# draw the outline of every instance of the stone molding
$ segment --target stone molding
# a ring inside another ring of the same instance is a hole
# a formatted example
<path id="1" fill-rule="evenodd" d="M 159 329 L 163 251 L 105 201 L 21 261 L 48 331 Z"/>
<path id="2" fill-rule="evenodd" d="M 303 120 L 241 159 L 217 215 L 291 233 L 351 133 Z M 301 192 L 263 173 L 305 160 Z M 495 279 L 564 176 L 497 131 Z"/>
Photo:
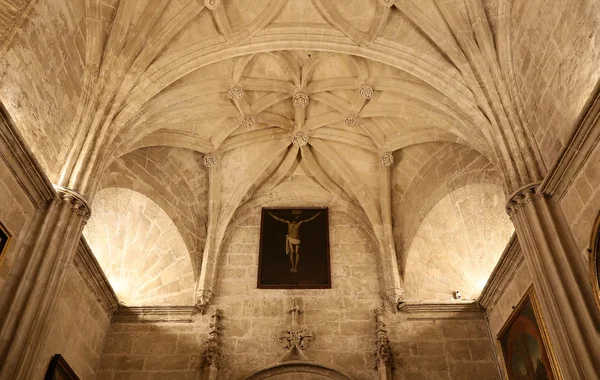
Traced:
<path id="1" fill-rule="evenodd" d="M 545 177 L 540 187 L 541 192 L 555 198 L 558 203 L 570 188 L 585 164 L 588 158 L 594 149 L 600 142 L 600 81 L 598 81 L 587 103 L 583 108 L 570 139 Z"/>
<path id="2" fill-rule="evenodd" d="M 462 319 L 482 319 L 484 314 L 475 300 L 449 300 L 447 301 L 405 301 L 398 306 L 399 312 L 408 314 L 410 319 L 453 319 L 457 318 Z"/>
<path id="3" fill-rule="evenodd" d="M 485 286 L 477 300 L 478 303 L 485 312 L 488 313 L 493 310 L 497 303 L 504 293 L 507 287 L 512 281 L 514 277 L 524 262 L 524 258 L 515 232 L 508 243 L 490 276 Z"/>
<path id="4" fill-rule="evenodd" d="M 139 306 L 135 307 L 121 306 L 117 310 L 113 317 L 112 323 L 151 323 L 170 322 L 191 323 L 193 315 L 198 312 L 195 306 Z"/>
<path id="5" fill-rule="evenodd" d="M 77 270 L 85 283 L 105 312 L 109 319 L 113 318 L 115 312 L 119 307 L 119 302 L 117 297 L 109 282 L 84 237 L 82 235 L 73 262 L 74 266 Z"/>
<path id="6" fill-rule="evenodd" d="M 84 221 L 87 221 L 91 215 L 91 208 L 88 202 L 82 195 L 75 191 L 56 184 L 53 186 L 57 193 L 60 199 L 68 203 L 72 204 L 72 211 L 83 217 L 84 217 Z"/>
<path id="7" fill-rule="evenodd" d="M 56 193 L 51 183 L 33 154 L 28 147 L 8 113 L 0 101 L 0 158 L 4 160 L 6 164 L 9 168 L 34 206 L 39 209 L 45 204 L 56 198 Z"/>

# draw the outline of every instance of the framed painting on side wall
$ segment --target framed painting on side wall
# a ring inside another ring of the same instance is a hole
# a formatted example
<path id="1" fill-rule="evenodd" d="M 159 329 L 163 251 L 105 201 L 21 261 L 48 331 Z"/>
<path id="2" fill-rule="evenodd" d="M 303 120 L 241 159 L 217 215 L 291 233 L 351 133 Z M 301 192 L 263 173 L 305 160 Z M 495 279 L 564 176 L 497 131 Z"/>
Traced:
<path id="1" fill-rule="evenodd" d="M 591 284 L 598 308 L 600 309 L 600 212 L 596 219 L 592 233 L 589 252 L 590 254 L 589 263 L 590 261 L 589 269 L 591 281 Z"/>
<path id="2" fill-rule="evenodd" d="M 258 276 L 258 288 L 295 288 L 299 289 L 314 288 L 331 288 L 329 249 L 328 208 L 262 208 Z"/>
<path id="3" fill-rule="evenodd" d="M 0 265 L 1 265 L 9 245 L 11 238 L 11 236 L 8 231 L 1 222 L 0 225 Z"/>
<path id="4" fill-rule="evenodd" d="M 71 368 L 63 357 L 59 354 L 55 354 L 51 360 L 49 367 L 44 380 L 79 380 L 79 378 L 76 374 Z"/>
<path id="5" fill-rule="evenodd" d="M 516 307 L 497 337 L 503 356 L 507 378 L 511 380 L 557 380 L 561 379 L 544 325 L 536 298 L 531 287 Z"/>

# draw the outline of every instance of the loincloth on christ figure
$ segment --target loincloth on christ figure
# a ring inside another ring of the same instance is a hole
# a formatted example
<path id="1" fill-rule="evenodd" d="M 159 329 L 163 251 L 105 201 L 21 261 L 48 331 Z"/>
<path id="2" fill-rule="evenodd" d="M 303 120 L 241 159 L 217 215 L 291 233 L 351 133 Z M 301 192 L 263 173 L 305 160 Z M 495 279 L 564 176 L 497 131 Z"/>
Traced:
<path id="1" fill-rule="evenodd" d="M 300 240 L 289 236 L 290 235 L 286 235 L 286 255 L 289 255 L 292 251 L 293 253 L 294 247 L 295 245 L 299 245 L 301 242 Z"/>

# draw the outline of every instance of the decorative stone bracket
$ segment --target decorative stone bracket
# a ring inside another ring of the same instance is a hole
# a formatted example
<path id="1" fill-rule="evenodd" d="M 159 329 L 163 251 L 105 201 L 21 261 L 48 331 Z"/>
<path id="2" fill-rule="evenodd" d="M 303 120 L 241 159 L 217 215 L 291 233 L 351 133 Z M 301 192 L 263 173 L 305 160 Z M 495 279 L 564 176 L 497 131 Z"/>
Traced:
<path id="1" fill-rule="evenodd" d="M 221 337 L 222 333 L 222 326 L 221 322 L 222 316 L 222 312 L 220 309 L 216 309 L 211 317 L 209 336 L 205 343 L 205 346 L 202 355 L 202 366 L 204 370 L 203 377 L 204 380 L 216 380 L 218 377 L 218 371 L 222 364 L 222 354 L 221 349 L 222 341 Z"/>
<path id="2" fill-rule="evenodd" d="M 374 369 L 378 370 L 378 380 L 392 380 L 393 356 L 385 324 L 382 319 L 383 315 L 383 309 L 375 309 L 376 334 L 374 356 Z"/>
<path id="3" fill-rule="evenodd" d="M 302 351 L 307 348 L 313 338 L 312 334 L 308 329 L 299 327 L 299 316 L 303 311 L 299 304 L 299 300 L 293 298 L 293 302 L 292 306 L 288 312 L 292 315 L 291 327 L 279 333 L 278 338 L 279 343 L 284 350 L 288 351 L 282 361 L 299 360 L 308 360 L 305 356 Z"/>

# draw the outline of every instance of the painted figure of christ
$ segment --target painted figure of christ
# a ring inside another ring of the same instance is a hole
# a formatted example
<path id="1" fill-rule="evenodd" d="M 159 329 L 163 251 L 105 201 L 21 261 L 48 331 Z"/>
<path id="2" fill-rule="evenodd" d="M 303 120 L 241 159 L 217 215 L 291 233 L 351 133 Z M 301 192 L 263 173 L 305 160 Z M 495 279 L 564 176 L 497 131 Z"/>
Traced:
<path id="1" fill-rule="evenodd" d="M 286 253 L 289 257 L 292 266 L 290 272 L 294 273 L 298 272 L 298 264 L 300 256 L 300 247 L 301 243 L 300 234 L 300 228 L 303 223 L 309 222 L 315 219 L 321 212 L 319 212 L 313 216 L 304 220 L 300 220 L 300 216 L 296 216 L 293 221 L 289 221 L 278 217 L 269 212 L 269 215 L 276 220 L 283 223 L 286 223 L 288 227 L 288 233 L 286 236 Z"/>

